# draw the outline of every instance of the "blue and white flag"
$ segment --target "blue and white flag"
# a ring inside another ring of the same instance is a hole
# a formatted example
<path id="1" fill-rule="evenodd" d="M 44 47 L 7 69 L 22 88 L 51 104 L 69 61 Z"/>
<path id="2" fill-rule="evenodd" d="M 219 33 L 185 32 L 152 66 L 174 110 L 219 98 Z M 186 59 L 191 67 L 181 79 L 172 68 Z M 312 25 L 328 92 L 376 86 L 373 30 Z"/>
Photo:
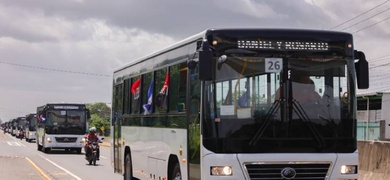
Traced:
<path id="1" fill-rule="evenodd" d="M 43 123 L 45 123 L 46 120 L 45 117 L 44 118 L 42 114 L 41 113 L 38 117 L 37 115 L 38 122 Z"/>
<path id="2" fill-rule="evenodd" d="M 147 102 L 148 100 L 147 104 L 144 104 L 143 107 L 145 111 L 144 112 L 145 116 L 146 114 L 150 114 L 152 111 L 153 90 L 153 79 L 152 79 L 148 90 L 147 97 Z"/>

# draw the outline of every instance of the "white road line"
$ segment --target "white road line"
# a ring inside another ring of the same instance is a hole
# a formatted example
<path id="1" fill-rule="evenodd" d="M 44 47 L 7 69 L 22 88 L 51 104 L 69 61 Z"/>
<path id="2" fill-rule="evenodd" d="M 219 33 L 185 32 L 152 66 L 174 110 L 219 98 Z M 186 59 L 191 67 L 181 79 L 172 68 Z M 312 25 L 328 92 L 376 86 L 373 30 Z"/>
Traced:
<path id="1" fill-rule="evenodd" d="M 99 156 L 104 159 L 108 159 L 108 158 L 104 156 Z"/>
<path id="2" fill-rule="evenodd" d="M 42 158 L 51 163 L 60 169 L 64 171 L 75 178 L 75 179 L 80 180 L 82 179 L 80 178 L 64 168 L 60 166 L 48 159 L 41 155 L 40 155 Z"/>
<path id="3" fill-rule="evenodd" d="M 7 143 L 11 146 L 26 146 L 18 142 L 14 141 L 13 142 L 11 141 L 7 141 Z"/>
<path id="4" fill-rule="evenodd" d="M 22 143 L 18 142 L 15 142 L 21 145 L 22 146 L 26 147 L 27 146 Z"/>

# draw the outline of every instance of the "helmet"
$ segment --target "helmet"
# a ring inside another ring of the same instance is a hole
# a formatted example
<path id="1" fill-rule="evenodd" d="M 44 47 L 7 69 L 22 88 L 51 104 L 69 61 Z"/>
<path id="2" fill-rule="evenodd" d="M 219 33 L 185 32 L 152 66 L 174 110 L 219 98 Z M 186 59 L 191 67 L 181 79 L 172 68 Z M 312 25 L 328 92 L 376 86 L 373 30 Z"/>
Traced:
<path id="1" fill-rule="evenodd" d="M 96 133 L 96 127 L 91 127 L 89 130 L 90 133 Z"/>

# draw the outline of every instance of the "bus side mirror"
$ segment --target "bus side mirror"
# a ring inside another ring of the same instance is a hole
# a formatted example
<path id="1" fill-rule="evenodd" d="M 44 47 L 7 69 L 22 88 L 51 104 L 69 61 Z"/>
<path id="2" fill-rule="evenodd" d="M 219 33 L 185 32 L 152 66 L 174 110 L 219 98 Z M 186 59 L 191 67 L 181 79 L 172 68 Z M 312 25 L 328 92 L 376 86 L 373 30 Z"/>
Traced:
<path id="1" fill-rule="evenodd" d="M 213 74 L 213 55 L 209 45 L 208 41 L 204 40 L 206 41 L 202 41 L 202 45 L 199 51 L 199 79 L 202 80 L 212 80 Z"/>
<path id="2" fill-rule="evenodd" d="M 354 59 L 358 59 L 359 61 L 355 63 L 355 68 L 356 72 L 357 82 L 358 89 L 368 89 L 369 87 L 369 66 L 364 53 L 360 51 L 356 51 L 355 49 L 354 54 Z"/>

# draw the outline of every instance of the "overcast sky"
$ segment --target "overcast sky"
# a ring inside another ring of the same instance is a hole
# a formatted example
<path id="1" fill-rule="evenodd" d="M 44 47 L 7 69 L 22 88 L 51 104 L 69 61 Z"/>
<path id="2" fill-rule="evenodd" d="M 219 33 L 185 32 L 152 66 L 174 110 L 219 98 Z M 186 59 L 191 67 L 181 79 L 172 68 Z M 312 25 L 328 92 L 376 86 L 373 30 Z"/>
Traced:
<path id="1" fill-rule="evenodd" d="M 257 0 L 195 0 L 191 1 L 179 0 L 160 1 L 138 0 L 0 0 L 0 118 L 4 121 L 35 112 L 37 107 L 49 102 L 64 102 L 87 103 L 102 102 L 111 103 L 112 76 L 114 69 L 180 40 L 209 28 L 232 28 L 236 27 L 267 28 L 296 28 L 332 30 L 338 30 L 354 33 L 355 49 L 363 51 L 370 63 L 371 86 L 369 90 L 357 92 L 362 93 L 385 91 L 390 88 L 389 78 L 390 56 L 390 4 L 389 0 Z"/>

